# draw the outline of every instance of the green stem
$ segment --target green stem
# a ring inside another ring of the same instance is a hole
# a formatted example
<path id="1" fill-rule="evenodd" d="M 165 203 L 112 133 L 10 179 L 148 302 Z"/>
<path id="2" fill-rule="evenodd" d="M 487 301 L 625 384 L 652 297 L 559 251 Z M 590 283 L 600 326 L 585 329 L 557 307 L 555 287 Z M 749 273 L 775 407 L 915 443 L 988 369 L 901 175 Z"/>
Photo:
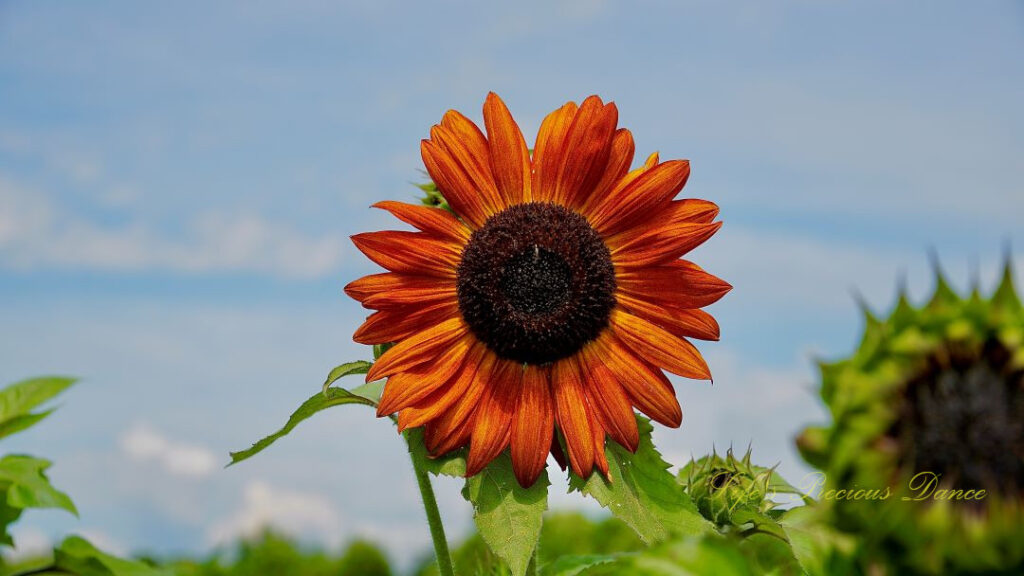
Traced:
<path id="1" fill-rule="evenodd" d="M 530 562 L 528 564 L 526 569 L 525 576 L 537 576 L 537 549 L 535 548 L 531 556 Z"/>
<path id="2" fill-rule="evenodd" d="M 428 473 L 415 454 L 411 453 L 412 462 L 425 510 L 434 546 L 440 576 L 454 576 L 453 566 L 437 503 Z"/>

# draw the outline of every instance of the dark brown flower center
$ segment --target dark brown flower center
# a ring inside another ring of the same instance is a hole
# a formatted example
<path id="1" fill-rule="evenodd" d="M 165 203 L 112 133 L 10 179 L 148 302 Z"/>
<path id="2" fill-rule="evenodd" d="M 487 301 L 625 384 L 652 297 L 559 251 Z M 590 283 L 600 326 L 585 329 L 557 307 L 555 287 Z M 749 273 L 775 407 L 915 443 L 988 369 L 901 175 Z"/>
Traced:
<path id="1" fill-rule="evenodd" d="M 483 227 L 474 232 L 463 252 L 457 275 L 458 303 L 463 316 L 476 337 L 502 358 L 532 364 L 543 364 L 573 355 L 587 343 L 597 337 L 608 324 L 610 313 L 615 304 L 615 277 L 610 252 L 599 235 L 582 216 L 559 205 L 548 203 L 528 203 L 513 206 L 491 217 Z"/>
<path id="2" fill-rule="evenodd" d="M 1024 371 L 1011 366 L 1011 353 L 993 337 L 978 350 L 952 345 L 942 348 L 929 359 L 927 367 L 916 377 L 909 381 L 902 401 L 900 417 L 889 433 L 900 442 L 902 465 L 910 467 L 914 472 L 935 472 L 955 490 L 985 489 L 990 492 L 1010 496 L 1024 493 Z"/>

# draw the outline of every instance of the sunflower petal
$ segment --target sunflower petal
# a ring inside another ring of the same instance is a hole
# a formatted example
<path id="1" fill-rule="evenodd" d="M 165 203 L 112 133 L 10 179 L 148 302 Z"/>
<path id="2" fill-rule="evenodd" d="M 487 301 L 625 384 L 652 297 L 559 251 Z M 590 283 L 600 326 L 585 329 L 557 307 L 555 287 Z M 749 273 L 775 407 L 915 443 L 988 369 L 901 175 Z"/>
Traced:
<path id="1" fill-rule="evenodd" d="M 425 327 L 432 326 L 459 315 L 459 310 L 456 301 L 436 303 L 428 306 L 418 306 L 414 305 L 380 311 L 370 315 L 367 319 L 356 331 L 353 336 L 353 340 L 358 343 L 371 345 L 397 342 L 421 331 Z"/>
<path id="2" fill-rule="evenodd" d="M 479 363 L 486 350 L 484 345 L 478 342 L 469 351 L 457 375 L 450 379 L 446 386 L 434 392 L 428 397 L 402 410 L 399 414 L 399 432 L 409 428 L 419 427 L 449 411 L 458 400 L 471 394 L 471 386 L 474 382 Z M 482 391 L 483 387 L 478 384 L 476 392 Z"/>
<path id="3" fill-rule="evenodd" d="M 524 371 L 518 402 L 512 423 L 510 453 L 514 472 L 521 486 L 528 487 L 534 483 L 544 468 L 552 441 L 554 422 L 554 410 L 548 370 L 530 365 Z"/>
<path id="4" fill-rule="evenodd" d="M 357 234 L 351 238 L 356 247 L 374 262 L 390 271 L 411 274 L 421 274 L 454 279 L 461 257 L 461 247 L 450 242 L 437 239 L 422 233 L 398 231 L 382 231 Z"/>
<path id="5" fill-rule="evenodd" d="M 604 176 L 608 165 L 611 143 L 618 117 L 618 110 L 612 102 L 605 106 L 598 96 L 590 96 L 582 103 L 566 133 L 562 161 L 558 171 L 553 201 L 558 204 L 574 208 L 578 207 L 591 193 Z"/>
<path id="6" fill-rule="evenodd" d="M 487 140 L 476 124 L 460 113 L 450 109 L 444 116 L 440 125 L 431 128 L 431 139 L 442 145 L 461 167 L 467 178 L 494 213 L 507 207 L 497 188 L 492 171 Z"/>
<path id="7" fill-rule="evenodd" d="M 520 364 L 508 361 L 500 361 L 478 408 L 472 432 L 467 460 L 467 477 L 475 475 L 503 451 L 510 441 L 512 420 L 516 407 L 516 403 L 522 384 L 522 368 Z"/>
<path id="8" fill-rule="evenodd" d="M 633 404 L 642 412 L 663 425 L 675 428 L 681 425 L 682 413 L 672 385 L 659 368 L 654 367 L 637 357 L 613 336 L 595 340 L 596 350 L 605 366 L 615 375 Z"/>
<path id="9" fill-rule="evenodd" d="M 569 357 L 553 364 L 552 387 L 554 394 L 556 419 L 566 441 L 570 465 L 575 473 L 582 478 L 586 478 L 593 470 L 595 445 L 583 382 L 583 376 L 573 357 Z"/>
<path id="10" fill-rule="evenodd" d="M 684 186 L 689 176 L 689 162 L 685 160 L 672 160 L 654 166 L 644 171 L 624 187 L 615 189 L 591 214 L 591 224 L 604 236 L 610 235 L 636 224 L 661 209 L 662 205 L 672 199 Z"/>
<path id="11" fill-rule="evenodd" d="M 718 323 L 710 314 L 699 309 L 687 309 L 671 307 L 648 301 L 641 297 L 635 297 L 624 291 L 620 291 L 617 297 L 620 304 L 632 313 L 662 327 L 676 335 L 686 337 L 717 341 L 720 337 L 720 328 Z"/>
<path id="12" fill-rule="evenodd" d="M 440 352 L 457 340 L 467 334 L 468 328 L 463 319 L 459 316 L 422 331 L 411 337 L 400 342 L 385 352 L 371 367 L 366 377 L 368 383 L 396 373 L 408 370 L 425 362 L 435 359 Z"/>
<path id="13" fill-rule="evenodd" d="M 707 223 L 713 221 L 719 213 L 719 208 L 715 203 L 701 199 L 686 198 L 688 199 L 674 200 L 666 210 L 664 219 L 668 221 L 683 221 Z"/>
<path id="14" fill-rule="evenodd" d="M 496 213 L 496 208 L 490 204 L 484 196 L 478 193 L 473 184 L 456 159 L 440 143 L 424 139 L 421 143 L 421 156 L 428 173 L 456 214 L 464 219 L 475 228 L 481 227 L 490 215 Z"/>
<path id="15" fill-rule="evenodd" d="M 506 206 L 531 200 L 531 159 L 523 136 L 505 104 L 495 92 L 490 92 L 485 102 L 483 114 L 487 135 L 491 166 L 497 188 L 504 200 Z"/>
<path id="16" fill-rule="evenodd" d="M 382 201 L 373 204 L 373 207 L 386 210 L 401 220 L 423 232 L 437 236 L 460 243 L 465 243 L 470 239 L 471 231 L 451 213 L 443 209 L 427 206 L 416 205 L 393 201 Z"/>
<path id="17" fill-rule="evenodd" d="M 392 287 L 381 290 L 362 298 L 363 307 L 375 309 L 390 309 L 408 306 L 415 306 L 419 307 L 442 303 L 457 303 L 457 288 L 453 280 L 395 274 L 402 280 L 397 282 L 387 281 Z"/>
<path id="18" fill-rule="evenodd" d="M 586 368 L 588 397 L 592 400 L 590 404 L 602 425 L 612 439 L 632 452 L 637 449 L 639 438 L 638 430 L 632 406 L 618 379 L 596 355 L 594 345 L 589 345 L 582 350 L 583 364 Z"/>
<path id="19" fill-rule="evenodd" d="M 678 258 L 692 250 L 713 236 L 721 226 L 722 222 L 706 223 L 683 222 L 674 224 L 661 229 L 649 231 L 645 234 L 613 237 L 608 240 L 608 244 L 611 249 L 613 260 L 618 268 L 631 268 L 655 266 Z"/>
<path id="20" fill-rule="evenodd" d="M 474 341 L 473 337 L 468 335 L 451 344 L 436 360 L 425 366 L 421 365 L 413 369 L 395 374 L 387 380 L 377 408 L 377 416 L 385 416 L 397 412 L 425 398 L 449 382 L 463 365 L 467 353 Z"/>
<path id="21" fill-rule="evenodd" d="M 443 413 L 427 426 L 425 437 L 428 449 L 432 455 L 438 456 L 464 445 L 468 442 L 478 410 L 481 399 L 492 381 L 498 358 L 492 353 L 484 353 L 481 358 L 465 394 L 457 400 L 451 409 Z"/>
<path id="22" fill-rule="evenodd" d="M 710 379 L 709 368 L 697 349 L 684 338 L 676 336 L 652 323 L 617 308 L 612 311 L 611 318 L 612 329 L 617 337 L 635 352 L 653 361 L 653 363 L 677 375 L 694 379 Z"/>
<path id="23" fill-rule="evenodd" d="M 698 266 L 686 260 L 674 260 L 667 264 L 637 269 L 620 270 L 616 277 L 616 281 L 623 294 L 638 299 L 647 299 L 673 308 L 700 308 L 716 302 L 732 289 L 731 285 L 723 280 L 706 272 Z"/>
<path id="24" fill-rule="evenodd" d="M 612 138 L 609 157 L 606 166 L 603 177 L 594 188 L 592 193 L 586 197 L 580 210 L 583 214 L 588 215 L 593 207 L 601 202 L 611 190 L 623 180 L 629 172 L 629 168 L 632 163 L 635 150 L 635 145 L 631 132 L 626 129 L 617 129 Z"/>
<path id="25" fill-rule="evenodd" d="M 573 102 L 568 102 L 562 107 L 546 116 L 542 122 L 537 135 L 533 156 L 532 195 L 535 202 L 549 202 L 554 199 L 559 172 L 565 152 L 565 138 L 577 110 L 577 105 Z"/>

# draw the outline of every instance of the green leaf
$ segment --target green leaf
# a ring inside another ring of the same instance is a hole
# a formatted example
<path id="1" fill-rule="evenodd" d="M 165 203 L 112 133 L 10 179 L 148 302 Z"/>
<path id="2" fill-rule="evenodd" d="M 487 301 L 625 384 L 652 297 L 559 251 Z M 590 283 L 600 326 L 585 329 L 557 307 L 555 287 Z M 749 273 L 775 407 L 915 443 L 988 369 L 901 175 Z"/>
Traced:
<path id="1" fill-rule="evenodd" d="M 326 393 L 329 387 L 336 381 L 345 376 L 355 374 L 366 374 L 372 366 L 372 363 L 365 361 L 356 361 L 339 365 L 330 371 L 323 385 L 323 392 Z"/>
<path id="2" fill-rule="evenodd" d="M 58 572 L 75 574 L 79 576 L 169 576 L 168 572 L 154 568 L 142 562 L 123 559 L 102 552 L 86 540 L 77 536 L 70 536 L 64 540 L 54 552 L 55 556 L 55 567 Z"/>
<path id="3" fill-rule="evenodd" d="M 640 442 L 635 455 L 614 442 L 607 442 L 606 451 L 611 482 L 595 471 L 587 480 L 570 473 L 570 490 L 579 491 L 592 497 L 635 530 L 646 543 L 662 542 L 672 535 L 697 535 L 711 532 L 714 526 L 703 518 L 692 501 L 668 469 L 669 465 L 655 448 L 651 439 L 652 426 L 646 418 L 638 416 L 637 420 L 640 433 Z"/>
<path id="4" fill-rule="evenodd" d="M 794 555 L 804 572 L 812 576 L 853 573 L 849 559 L 855 544 L 849 537 L 833 530 L 825 517 L 826 511 L 818 507 L 805 505 L 786 511 L 779 522 L 789 541 Z"/>
<path id="5" fill-rule="evenodd" d="M 632 576 L 748 576 L 763 575 L 767 573 L 757 569 L 753 560 L 747 556 L 741 548 L 739 542 L 714 534 L 701 537 L 693 536 L 673 539 L 638 553 L 624 554 L 613 563 L 606 566 L 599 566 L 585 574 L 615 575 L 626 574 Z"/>
<path id="6" fill-rule="evenodd" d="M 12 536 L 8 533 L 7 528 L 19 518 L 22 512 L 22 508 L 14 508 L 7 504 L 7 500 L 6 493 L 0 493 L 0 544 L 14 547 L 14 542 Z"/>
<path id="7" fill-rule="evenodd" d="M 352 393 L 372 401 L 374 406 L 378 405 L 387 379 L 382 379 L 372 382 L 366 383 L 351 390 Z"/>
<path id="8" fill-rule="evenodd" d="M 0 424 L 0 438 L 12 435 L 31 427 L 51 414 L 55 409 L 51 409 L 42 412 L 25 414 L 4 420 Z"/>
<path id="9" fill-rule="evenodd" d="M 230 453 L 231 461 L 229 466 L 249 458 L 265 449 L 278 439 L 290 433 L 297 425 L 317 412 L 333 406 L 347 404 L 360 404 L 370 406 L 376 406 L 373 401 L 343 389 L 331 387 L 322 393 L 316 394 L 304 402 L 291 416 L 285 426 L 278 431 L 258 441 L 250 449 Z"/>
<path id="10" fill-rule="evenodd" d="M 77 515 L 77 510 L 69 497 L 53 487 L 44 472 L 51 465 L 50 461 L 22 455 L 8 455 L 0 459 L 0 486 L 6 489 L 6 504 L 13 508 L 60 508 Z"/>
<path id="11" fill-rule="evenodd" d="M 542 576 L 578 576 L 591 568 L 616 561 L 621 556 L 617 555 L 584 555 L 580 556 L 564 556 L 546 565 L 541 572 Z"/>
<path id="12" fill-rule="evenodd" d="M 475 523 L 480 534 L 491 550 L 509 566 L 514 576 L 524 576 L 538 542 L 542 524 L 542 516 L 547 507 L 547 492 L 549 483 L 546 472 L 529 488 L 522 488 L 514 476 L 511 460 L 507 453 L 503 453 L 478 474 L 467 479 L 463 494 L 473 505 Z"/>
<path id="13" fill-rule="evenodd" d="M 55 397 L 74 383 L 75 379 L 64 377 L 41 377 L 21 381 L 6 387 L 0 390 L 0 427 L 7 425 L 8 421 L 26 415 L 34 408 Z M 23 421 L 6 429 L 6 435 L 22 430 L 38 422 L 49 413 L 45 413 L 30 421 Z"/>
<path id="14" fill-rule="evenodd" d="M 466 476 L 466 466 L 465 449 L 454 451 L 437 458 L 430 457 L 423 441 L 423 428 L 415 428 L 403 432 L 413 459 L 424 469 L 435 476 L 442 475 L 461 478 Z"/>

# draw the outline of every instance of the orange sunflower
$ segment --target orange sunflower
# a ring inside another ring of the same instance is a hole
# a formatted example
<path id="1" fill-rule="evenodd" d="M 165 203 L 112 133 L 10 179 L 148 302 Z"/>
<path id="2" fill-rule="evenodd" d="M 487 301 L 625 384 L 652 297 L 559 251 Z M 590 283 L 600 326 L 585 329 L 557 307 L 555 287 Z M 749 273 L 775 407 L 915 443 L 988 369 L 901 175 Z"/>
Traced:
<path id="1" fill-rule="evenodd" d="M 397 414 L 399 430 L 423 426 L 426 446 L 434 457 L 468 445 L 467 475 L 475 475 L 508 447 L 518 482 L 530 487 L 544 469 L 549 450 L 565 461 L 555 430 L 561 432 L 573 472 L 585 478 L 596 468 L 608 476 L 604 445 L 606 437 L 635 452 L 639 440 L 633 407 L 662 424 L 678 428 L 683 414 L 665 371 L 692 379 L 711 379 L 708 366 L 688 338 L 718 340 L 720 326 L 701 308 L 716 301 L 732 286 L 680 257 L 709 238 L 720 228 L 717 205 L 700 199 L 675 200 L 690 173 L 688 160 L 660 161 L 654 153 L 641 168 L 630 171 L 635 146 L 630 131 L 617 128 L 617 107 L 595 96 L 562 106 L 543 120 L 531 155 L 521 132 L 501 98 L 491 92 L 482 108 L 486 135 L 462 113 L 449 110 L 421 144 L 423 163 L 451 210 L 389 201 L 374 204 L 420 231 L 375 231 L 352 236 L 358 249 L 389 272 L 367 276 L 347 285 L 346 293 L 374 312 L 356 332 L 353 340 L 367 344 L 395 343 L 367 373 L 367 382 L 388 377 L 378 408 L 378 416 Z"/>

